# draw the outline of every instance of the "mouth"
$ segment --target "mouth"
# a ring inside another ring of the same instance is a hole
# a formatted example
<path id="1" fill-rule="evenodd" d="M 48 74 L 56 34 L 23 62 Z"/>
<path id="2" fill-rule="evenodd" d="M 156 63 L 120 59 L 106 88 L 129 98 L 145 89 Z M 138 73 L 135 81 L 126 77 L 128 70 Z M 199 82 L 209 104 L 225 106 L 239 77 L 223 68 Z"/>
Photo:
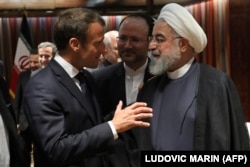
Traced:
<path id="1" fill-rule="evenodd" d="M 160 54 L 156 52 L 152 51 L 151 50 L 150 55 L 151 57 L 158 58 L 160 57 Z"/>
<path id="2" fill-rule="evenodd" d="M 159 58 L 161 56 L 158 54 L 152 54 L 151 56 L 155 58 Z"/>

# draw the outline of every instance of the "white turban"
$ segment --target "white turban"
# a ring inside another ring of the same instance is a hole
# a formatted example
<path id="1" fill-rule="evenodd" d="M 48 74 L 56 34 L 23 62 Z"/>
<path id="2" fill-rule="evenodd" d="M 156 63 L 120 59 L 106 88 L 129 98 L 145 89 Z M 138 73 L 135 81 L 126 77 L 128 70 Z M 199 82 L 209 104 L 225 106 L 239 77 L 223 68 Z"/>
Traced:
<path id="1" fill-rule="evenodd" d="M 158 20 L 162 19 L 168 23 L 179 35 L 187 39 L 188 39 L 189 43 L 194 49 L 195 53 L 199 53 L 203 51 L 207 44 L 207 38 L 203 30 L 194 18 L 188 11 L 188 10 L 183 7 L 179 5 L 174 3 L 171 3 L 166 5 L 162 8 L 158 17 Z"/>

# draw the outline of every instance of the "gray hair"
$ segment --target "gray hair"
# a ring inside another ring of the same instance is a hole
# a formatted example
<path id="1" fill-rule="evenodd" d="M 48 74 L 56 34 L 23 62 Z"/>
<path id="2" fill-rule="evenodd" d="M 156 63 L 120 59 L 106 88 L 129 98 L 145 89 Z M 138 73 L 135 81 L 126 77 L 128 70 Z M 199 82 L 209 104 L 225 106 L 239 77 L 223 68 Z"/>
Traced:
<path id="1" fill-rule="evenodd" d="M 55 56 L 57 52 L 57 48 L 55 44 L 51 42 L 45 41 L 46 42 L 41 42 L 38 46 L 38 51 L 40 48 L 51 47 L 52 47 L 52 52 L 53 56 Z"/>
<path id="2" fill-rule="evenodd" d="M 114 37 L 118 37 L 119 34 L 117 30 L 113 30 L 106 32 L 104 36 L 104 40 L 103 41 L 106 47 L 111 47 L 112 45 L 111 37 L 113 36 Z"/>

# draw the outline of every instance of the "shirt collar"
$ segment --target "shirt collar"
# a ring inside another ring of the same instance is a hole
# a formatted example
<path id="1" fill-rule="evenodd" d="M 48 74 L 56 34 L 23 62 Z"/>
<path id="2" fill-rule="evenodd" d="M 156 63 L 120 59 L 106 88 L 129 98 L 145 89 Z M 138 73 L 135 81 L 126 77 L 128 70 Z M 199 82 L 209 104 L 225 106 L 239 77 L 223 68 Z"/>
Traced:
<path id="1" fill-rule="evenodd" d="M 170 79 L 177 79 L 185 75 L 191 66 L 191 65 L 193 62 L 194 61 L 194 57 L 192 58 L 187 62 L 189 63 L 187 63 L 183 66 L 176 70 L 172 72 L 167 71 L 167 74 Z"/>
<path id="2" fill-rule="evenodd" d="M 79 72 L 79 70 L 73 66 L 64 59 L 59 55 L 57 54 L 54 59 L 56 60 L 54 61 L 57 61 L 62 67 L 71 78 L 74 78 Z"/>
<path id="3" fill-rule="evenodd" d="M 146 64 L 144 64 L 139 68 L 136 70 L 134 70 L 127 66 L 125 62 L 123 64 L 127 75 L 133 77 L 131 76 L 135 76 L 139 74 L 140 74 L 145 71 L 146 67 L 147 67 L 148 59 L 147 59 L 145 63 Z"/>

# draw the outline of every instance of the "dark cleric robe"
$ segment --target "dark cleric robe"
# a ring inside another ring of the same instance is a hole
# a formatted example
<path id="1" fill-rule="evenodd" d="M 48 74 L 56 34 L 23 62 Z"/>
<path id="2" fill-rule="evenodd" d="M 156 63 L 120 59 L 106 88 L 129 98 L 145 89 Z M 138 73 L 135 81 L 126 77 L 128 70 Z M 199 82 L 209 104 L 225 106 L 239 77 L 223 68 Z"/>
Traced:
<path id="1" fill-rule="evenodd" d="M 208 65 L 195 61 L 191 66 L 199 66 L 200 71 L 198 81 L 196 99 L 196 108 L 193 135 L 193 150 L 225 150 L 223 151 L 232 150 L 249 150 L 249 138 L 247 128 L 246 129 L 244 114 L 241 106 L 241 102 L 236 88 L 233 82 L 229 76 L 223 72 L 216 69 Z M 162 89 L 159 85 L 163 77 L 166 77 L 165 74 L 149 80 L 139 92 L 137 101 L 144 101 L 148 103 L 148 105 L 152 107 L 153 103 L 156 99 L 151 97 L 156 93 L 157 89 Z M 151 138 L 152 128 L 155 125 L 151 125 L 151 128 L 136 128 L 134 134 L 135 139 L 139 149 L 146 150 L 153 149 Z M 137 135 L 138 132 L 141 135 Z M 193 67 L 190 68 L 191 71 Z"/>

